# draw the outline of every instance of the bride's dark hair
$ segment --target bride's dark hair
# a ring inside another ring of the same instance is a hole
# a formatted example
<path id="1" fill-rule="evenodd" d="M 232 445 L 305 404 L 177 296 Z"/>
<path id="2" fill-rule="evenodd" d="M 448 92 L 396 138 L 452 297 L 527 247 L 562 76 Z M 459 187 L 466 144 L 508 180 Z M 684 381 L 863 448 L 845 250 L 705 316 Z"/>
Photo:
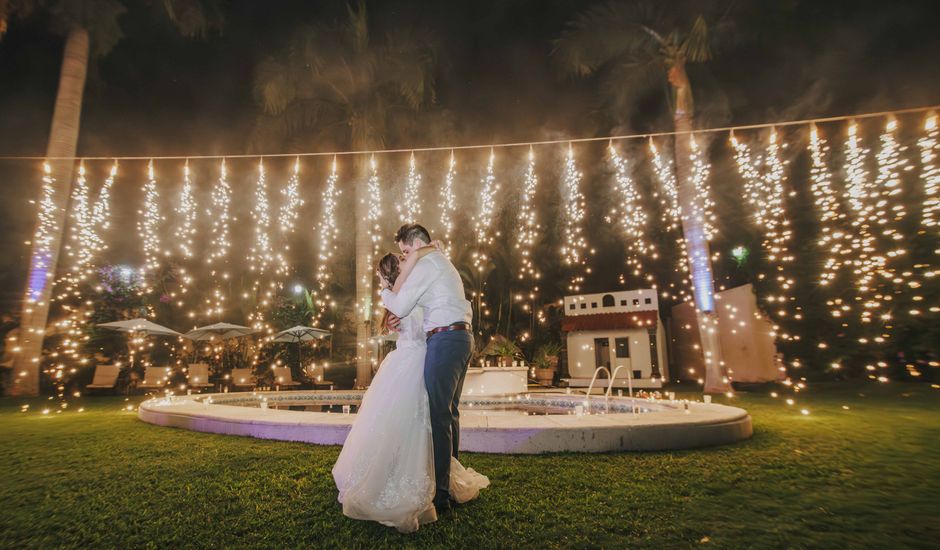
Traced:
<path id="1" fill-rule="evenodd" d="M 400 261 L 397 255 L 389 253 L 382 257 L 379 263 L 378 270 L 393 287 L 400 273 Z M 390 312 L 386 309 L 380 324 L 382 334 L 388 334 L 387 322 Z"/>
<path id="2" fill-rule="evenodd" d="M 389 253 L 382 257 L 379 263 L 379 271 L 391 285 L 394 285 L 400 273 L 400 262 L 398 256 L 392 253 Z"/>

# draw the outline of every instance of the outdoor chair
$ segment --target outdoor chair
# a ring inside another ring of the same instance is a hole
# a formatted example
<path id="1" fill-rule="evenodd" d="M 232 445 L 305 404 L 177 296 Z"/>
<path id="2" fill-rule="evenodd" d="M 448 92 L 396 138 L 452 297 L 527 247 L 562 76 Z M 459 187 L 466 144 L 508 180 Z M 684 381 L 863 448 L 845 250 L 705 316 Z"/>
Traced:
<path id="1" fill-rule="evenodd" d="M 256 378 L 251 369 L 249 368 L 236 368 L 231 370 L 230 378 L 232 387 L 239 389 L 250 389 L 255 387 L 256 383 Z"/>
<path id="2" fill-rule="evenodd" d="M 171 367 L 145 367 L 144 380 L 136 386 L 140 389 L 157 389 L 164 388 L 168 383 L 171 371 Z"/>
<path id="3" fill-rule="evenodd" d="M 214 385 L 209 380 L 209 366 L 204 363 L 193 363 L 188 366 L 188 385 L 194 389 L 202 389 L 207 387 L 211 387 Z"/>
<path id="4" fill-rule="evenodd" d="M 116 389 L 118 378 L 122 367 L 112 364 L 96 365 L 92 382 L 86 386 L 86 390 L 112 390 Z"/>
<path id="5" fill-rule="evenodd" d="M 283 388 L 288 388 L 300 386 L 300 382 L 297 382 L 292 379 L 291 369 L 288 367 L 272 367 L 273 377 L 273 384 L 275 387 L 279 386 Z"/>

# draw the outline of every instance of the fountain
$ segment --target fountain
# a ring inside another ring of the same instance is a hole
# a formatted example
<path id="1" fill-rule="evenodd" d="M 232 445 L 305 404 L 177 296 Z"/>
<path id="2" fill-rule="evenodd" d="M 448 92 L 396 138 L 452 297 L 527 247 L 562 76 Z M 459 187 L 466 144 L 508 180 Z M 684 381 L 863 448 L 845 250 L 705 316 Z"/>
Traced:
<path id="1" fill-rule="evenodd" d="M 583 396 L 560 393 L 520 393 L 500 396 L 463 396 L 461 404 L 461 449 L 466 451 L 511 454 L 515 453 L 641 451 L 684 449 L 731 443 L 749 438 L 752 433 L 751 419 L 745 410 L 730 406 L 697 402 L 680 404 L 660 400 L 607 396 L 606 412 L 578 416 L 575 409 L 583 403 Z M 204 432 L 330 445 L 342 445 L 356 416 L 354 409 L 361 403 L 363 392 L 354 390 L 295 390 L 291 391 L 239 392 L 159 397 L 142 402 L 138 410 L 139 419 L 149 423 Z"/>

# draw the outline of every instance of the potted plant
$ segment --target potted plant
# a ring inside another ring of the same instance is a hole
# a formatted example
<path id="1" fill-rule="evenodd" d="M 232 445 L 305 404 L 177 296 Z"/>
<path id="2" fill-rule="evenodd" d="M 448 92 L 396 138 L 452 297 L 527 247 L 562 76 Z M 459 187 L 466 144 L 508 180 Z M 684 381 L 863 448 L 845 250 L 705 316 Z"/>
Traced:
<path id="1" fill-rule="evenodd" d="M 497 356 L 499 366 L 506 367 L 511 366 L 514 359 L 522 357 L 521 349 L 514 343 L 505 337 L 497 335 L 493 338 L 483 351 L 483 356 L 489 356 L 493 355 Z"/>
<path id="2" fill-rule="evenodd" d="M 562 348 L 560 344 L 556 342 L 549 342 L 541 346 L 536 353 L 534 361 L 534 377 L 539 384 L 551 386 L 558 366 L 559 356 Z"/>

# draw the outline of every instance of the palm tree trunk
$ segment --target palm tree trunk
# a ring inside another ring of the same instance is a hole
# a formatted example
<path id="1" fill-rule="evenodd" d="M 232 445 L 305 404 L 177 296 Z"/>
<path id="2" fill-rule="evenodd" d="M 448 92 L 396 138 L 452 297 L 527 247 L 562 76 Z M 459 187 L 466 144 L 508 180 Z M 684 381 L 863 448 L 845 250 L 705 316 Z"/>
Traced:
<path id="1" fill-rule="evenodd" d="M 43 338 L 48 317 L 52 283 L 55 274 L 66 217 L 66 209 L 69 198 L 74 161 L 67 158 L 62 160 L 49 160 L 52 174 L 58 184 L 55 194 L 59 207 L 54 214 L 56 224 L 53 234 L 47 271 L 34 278 L 32 271 L 38 250 L 36 241 L 32 245 L 30 271 L 24 296 L 28 296 L 30 283 L 38 281 L 41 286 L 36 301 L 24 299 L 20 325 L 21 350 L 14 358 L 14 381 L 10 394 L 21 396 L 35 396 L 39 394 L 39 375 Z M 87 31 L 81 28 L 73 28 L 66 37 L 59 84 L 47 150 L 46 158 L 75 156 L 79 131 L 82 100 L 89 58 L 89 37 Z"/>
<path id="2" fill-rule="evenodd" d="M 677 134 L 675 138 L 675 161 L 678 192 L 682 215 L 682 227 L 687 249 L 689 264 L 692 278 L 699 333 L 705 366 L 705 393 L 718 393 L 730 391 L 730 383 L 722 360 L 718 329 L 718 318 L 715 308 L 714 287 L 709 245 L 705 235 L 704 220 L 689 215 L 698 196 L 693 185 L 690 141 L 694 118 L 694 109 L 690 84 L 684 69 L 684 63 L 680 60 L 670 69 L 669 80 L 676 94 L 674 123 Z"/>
<path id="3" fill-rule="evenodd" d="M 360 386 L 370 385 L 375 356 L 371 339 L 373 332 L 375 292 L 373 285 L 376 258 L 371 258 L 373 244 L 370 237 L 368 181 L 370 176 L 370 163 L 366 156 L 359 154 L 354 162 L 355 192 L 355 269 L 356 305 L 355 312 L 356 334 L 356 383 Z M 353 128 L 353 145 L 356 150 L 373 149 L 371 140 L 367 139 L 363 129 Z"/>

